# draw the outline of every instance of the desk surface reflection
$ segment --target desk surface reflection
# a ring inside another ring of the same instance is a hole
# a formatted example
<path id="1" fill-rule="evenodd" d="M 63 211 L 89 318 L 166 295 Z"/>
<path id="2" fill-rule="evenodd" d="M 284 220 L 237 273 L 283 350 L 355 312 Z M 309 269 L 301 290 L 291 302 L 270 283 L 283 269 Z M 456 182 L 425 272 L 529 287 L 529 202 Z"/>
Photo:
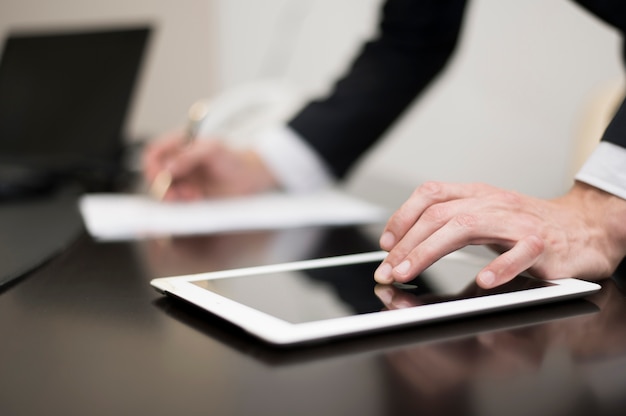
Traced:
<path id="1" fill-rule="evenodd" d="M 180 415 L 299 415 L 342 414 L 379 415 L 427 414 L 432 415 L 500 415 L 505 414 L 576 415 L 605 415 L 621 413 L 626 403 L 622 388 L 626 387 L 626 305 L 619 277 L 602 281 L 602 291 L 589 298 L 445 323 L 358 337 L 306 348 L 280 349 L 265 345 L 219 319 L 180 302 L 164 298 L 148 285 L 156 277 L 352 253 L 374 249 L 376 229 L 341 227 L 323 230 L 299 229 L 276 232 L 255 232 L 100 244 L 83 234 L 60 255 L 0 293 L 0 414 L 5 415 L 109 415 L 113 414 Z"/>

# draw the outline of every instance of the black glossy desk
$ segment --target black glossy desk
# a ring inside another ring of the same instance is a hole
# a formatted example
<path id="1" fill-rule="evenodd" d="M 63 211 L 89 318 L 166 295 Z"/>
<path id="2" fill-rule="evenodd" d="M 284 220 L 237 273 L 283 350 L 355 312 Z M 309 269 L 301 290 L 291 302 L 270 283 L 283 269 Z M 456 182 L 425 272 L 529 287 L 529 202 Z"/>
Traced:
<path id="1" fill-rule="evenodd" d="M 295 350 L 276 349 L 263 344 L 214 317 L 180 303 L 162 297 L 147 284 L 152 277 L 299 259 L 319 255 L 342 254 L 367 249 L 372 243 L 353 229 L 337 229 L 314 238 L 317 244 L 290 252 L 278 249 L 287 241 L 301 241 L 314 230 L 294 230 L 284 233 L 261 232 L 132 243 L 96 243 L 84 233 L 53 259 L 0 292 L 0 416 L 68 415 L 342 415 L 602 415 L 624 414 L 626 399 L 626 299 L 613 279 L 603 282 L 603 290 L 593 298 L 364 337 Z"/>

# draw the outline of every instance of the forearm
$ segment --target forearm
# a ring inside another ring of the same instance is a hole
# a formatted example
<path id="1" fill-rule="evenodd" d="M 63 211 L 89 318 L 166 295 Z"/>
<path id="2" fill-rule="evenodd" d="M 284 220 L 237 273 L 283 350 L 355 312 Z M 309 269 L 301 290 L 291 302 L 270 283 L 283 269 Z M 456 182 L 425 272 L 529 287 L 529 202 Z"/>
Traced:
<path id="1" fill-rule="evenodd" d="M 290 127 L 300 134 L 319 155 L 325 160 L 335 176 L 339 178 L 343 177 L 358 158 L 379 138 L 441 70 L 453 52 L 459 33 L 466 0 L 435 0 L 425 1 L 403 0 L 390 0 L 385 5 L 379 37 L 367 43 L 352 65 L 347 74 L 337 83 L 331 95 L 324 99 L 310 103 L 290 122 Z"/>

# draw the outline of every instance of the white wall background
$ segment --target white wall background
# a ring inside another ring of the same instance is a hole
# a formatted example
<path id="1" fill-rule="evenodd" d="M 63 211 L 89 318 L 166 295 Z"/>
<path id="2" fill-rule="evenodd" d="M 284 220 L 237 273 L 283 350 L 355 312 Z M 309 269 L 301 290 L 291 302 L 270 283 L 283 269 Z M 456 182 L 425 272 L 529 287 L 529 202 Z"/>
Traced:
<path id="1" fill-rule="evenodd" d="M 482 181 L 543 197 L 558 195 L 570 186 L 572 175 L 580 163 L 577 153 L 580 135 L 589 114 L 588 104 L 601 88 L 622 82 L 618 35 L 609 28 L 571 2 L 562 0 L 478 0 L 471 2 L 459 51 L 448 70 L 360 167 L 355 180 L 365 187 L 370 177 L 383 175 L 412 187 L 425 180 Z M 341 71 L 360 42 L 372 33 L 377 19 L 378 0 L 351 0 L 269 1 L 224 0 L 216 2 L 219 9 L 220 85 L 231 86 L 264 76 L 281 76 L 301 87 L 308 93 L 322 91 Z M 278 56 L 280 64 L 266 72 L 268 56 Z"/>
<path id="2" fill-rule="evenodd" d="M 460 49 L 446 72 L 357 170 L 353 183 L 367 187 L 371 177 L 391 178 L 411 187 L 425 180 L 481 181 L 543 197 L 555 196 L 567 189 L 578 163 L 579 137 L 588 116 L 588 106 L 599 90 L 622 82 L 618 34 L 568 0 L 476 0 L 470 3 Z M 193 99 L 264 79 L 278 79 L 294 87 L 303 98 L 324 92 L 343 70 L 362 41 L 374 33 L 380 0 L 176 0 L 110 0 L 106 2 L 91 0 L 0 0 L 0 31 L 12 26 L 110 21 L 154 20 L 160 25 L 129 129 L 137 135 L 155 134 L 179 123 L 187 106 Z"/>

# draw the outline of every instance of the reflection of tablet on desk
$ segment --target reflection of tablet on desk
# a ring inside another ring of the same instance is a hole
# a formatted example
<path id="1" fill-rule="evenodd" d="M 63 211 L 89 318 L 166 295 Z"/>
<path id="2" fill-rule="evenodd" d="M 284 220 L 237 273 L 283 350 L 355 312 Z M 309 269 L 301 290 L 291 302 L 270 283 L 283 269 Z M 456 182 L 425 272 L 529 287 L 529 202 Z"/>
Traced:
<path id="1" fill-rule="evenodd" d="M 487 260 L 462 252 L 453 253 L 438 262 L 409 284 L 398 286 L 380 286 L 373 281 L 373 272 L 386 254 L 382 251 L 337 257 L 192 275 L 155 279 L 151 283 L 158 291 L 185 300 L 229 321 L 258 337 L 273 344 L 285 345 L 319 341 L 342 336 L 461 317 L 527 305 L 583 296 L 598 291 L 600 285 L 575 279 L 544 281 L 520 275 L 510 283 L 488 291 L 475 286 L 474 279 Z M 392 293 L 396 303 L 405 307 L 388 310 L 380 299 Z"/>

